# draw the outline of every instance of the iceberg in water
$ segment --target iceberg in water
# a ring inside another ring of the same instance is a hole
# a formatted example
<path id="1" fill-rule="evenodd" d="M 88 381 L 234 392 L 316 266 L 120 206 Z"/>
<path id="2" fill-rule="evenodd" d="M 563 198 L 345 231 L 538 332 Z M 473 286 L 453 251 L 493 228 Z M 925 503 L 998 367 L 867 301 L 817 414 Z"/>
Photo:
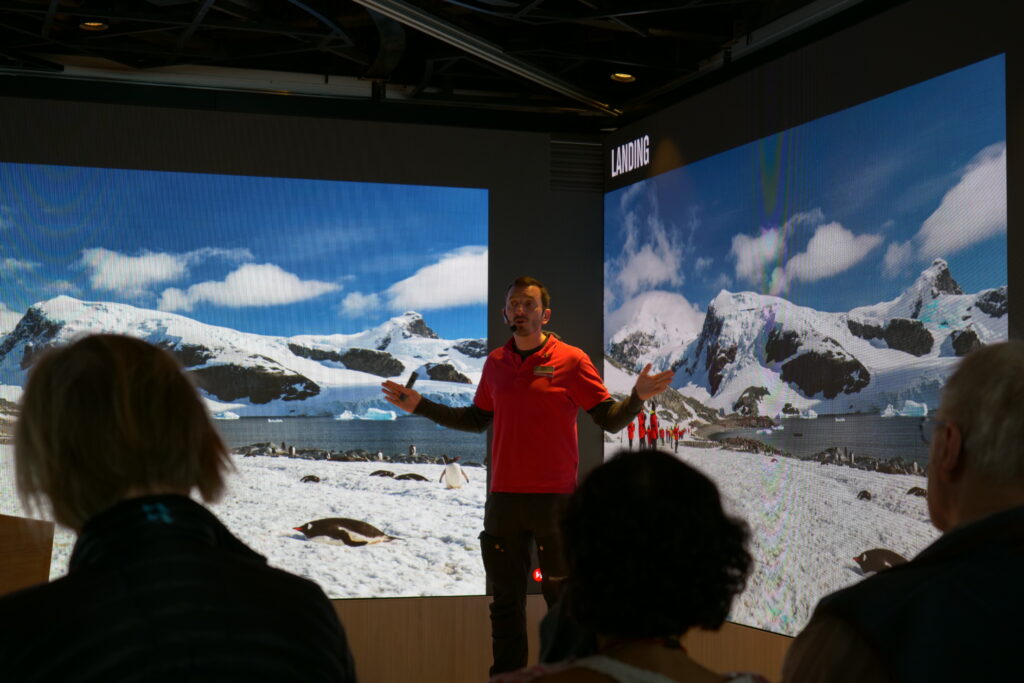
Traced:
<path id="1" fill-rule="evenodd" d="M 921 403 L 910 400 L 907 400 L 899 414 L 905 417 L 926 417 L 928 414 L 928 408 L 926 403 Z"/>
<path id="2" fill-rule="evenodd" d="M 892 404 L 888 404 L 885 408 L 880 415 L 880 417 L 885 418 L 889 418 L 896 417 L 899 413 L 893 408 Z"/>
<path id="3" fill-rule="evenodd" d="M 392 421 L 396 420 L 397 416 L 396 412 L 392 410 L 383 410 L 375 408 L 370 408 L 363 414 L 357 415 L 348 409 L 333 419 L 337 420 L 359 420 L 382 421 Z"/>
<path id="4" fill-rule="evenodd" d="M 808 408 L 800 412 L 800 418 L 805 419 L 818 419 L 818 414 L 812 409 Z"/>
<path id="5" fill-rule="evenodd" d="M 234 420 L 241 419 L 239 415 L 231 411 L 223 411 L 213 415 L 213 418 L 219 420 Z"/>

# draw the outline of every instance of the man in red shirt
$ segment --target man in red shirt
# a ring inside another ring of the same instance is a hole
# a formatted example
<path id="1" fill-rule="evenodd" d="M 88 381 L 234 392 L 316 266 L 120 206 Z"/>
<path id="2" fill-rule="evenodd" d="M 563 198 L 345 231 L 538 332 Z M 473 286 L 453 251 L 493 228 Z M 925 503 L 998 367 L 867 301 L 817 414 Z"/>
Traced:
<path id="1" fill-rule="evenodd" d="M 629 450 L 632 450 L 633 440 L 634 439 L 636 424 L 632 420 L 627 426 L 627 430 L 629 446 Z"/>
<path id="2" fill-rule="evenodd" d="M 489 489 L 481 542 L 484 566 L 493 589 L 491 612 L 494 663 L 490 674 L 515 670 L 527 664 L 525 601 L 531 539 L 536 542 L 542 576 L 542 591 L 549 606 L 557 599 L 566 571 L 560 529 L 561 512 L 576 485 L 578 462 L 576 415 L 582 407 L 601 428 L 615 433 L 625 427 L 641 409 L 643 401 L 664 391 L 673 377 L 672 370 L 650 375 L 650 364 L 639 375 L 629 398 L 616 402 L 611 397 L 588 355 L 542 329 L 551 317 L 549 293 L 535 278 L 520 277 L 508 287 L 502 315 L 514 334 L 510 341 L 488 355 L 472 406 L 454 409 L 422 398 L 419 393 L 389 380 L 381 384 L 387 401 L 403 410 L 419 414 L 450 428 L 481 432 L 493 423 Z"/>

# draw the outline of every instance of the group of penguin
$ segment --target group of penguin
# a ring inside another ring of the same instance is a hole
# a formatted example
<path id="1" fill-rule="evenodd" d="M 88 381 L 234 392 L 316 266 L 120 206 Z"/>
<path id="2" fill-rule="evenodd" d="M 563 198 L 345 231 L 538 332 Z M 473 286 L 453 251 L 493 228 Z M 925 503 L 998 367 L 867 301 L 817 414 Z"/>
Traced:
<path id="1" fill-rule="evenodd" d="M 294 529 L 309 538 L 329 543 L 339 543 L 352 547 L 356 547 L 395 540 L 399 538 L 387 534 L 367 522 L 348 518 L 327 518 L 309 522 Z M 864 552 L 853 558 L 862 573 L 877 572 L 908 562 L 905 558 L 890 550 L 881 548 L 875 548 Z M 438 483 L 445 483 L 448 489 L 460 488 L 470 479 L 458 462 L 459 457 L 451 458 L 443 455 L 445 466 Z M 369 476 L 393 477 L 397 480 L 407 480 L 428 481 L 422 475 L 411 473 L 395 476 L 393 472 L 378 469 Z M 858 495 L 858 499 L 871 500 L 871 493 L 862 490 Z M 906 492 L 911 495 L 923 495 L 923 489 L 915 487 Z M 308 475 L 300 481 L 320 481 L 315 475 Z"/>
<path id="2" fill-rule="evenodd" d="M 394 540 L 398 538 L 387 534 L 367 522 L 348 518 L 327 518 L 312 521 L 294 529 L 308 538 L 327 543 L 342 544 L 352 547 L 357 547 Z M 443 454 L 444 466 L 438 483 L 444 483 L 448 489 L 461 488 L 470 478 L 458 463 L 459 457 L 450 458 Z M 395 476 L 393 472 L 385 470 L 376 470 L 369 476 L 390 477 L 400 480 L 428 481 L 422 475 L 411 473 Z M 314 475 L 306 475 L 299 481 L 313 483 L 321 481 Z"/>

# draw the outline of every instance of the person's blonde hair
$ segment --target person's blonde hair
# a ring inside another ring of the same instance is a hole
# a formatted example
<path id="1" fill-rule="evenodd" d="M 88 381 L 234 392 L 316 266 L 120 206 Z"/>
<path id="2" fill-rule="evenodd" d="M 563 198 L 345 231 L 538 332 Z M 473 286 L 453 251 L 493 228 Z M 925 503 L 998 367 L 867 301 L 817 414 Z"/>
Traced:
<path id="1" fill-rule="evenodd" d="M 56 521 L 79 531 L 88 519 L 125 497 L 150 492 L 190 492 L 196 488 L 205 501 L 216 501 L 224 491 L 224 473 L 232 467 L 225 445 L 217 433 L 196 390 L 173 355 L 140 339 L 103 334 L 85 337 L 69 345 L 50 349 L 37 357 L 21 399 L 21 410 L 15 431 L 15 462 L 18 491 L 29 508 L 48 500 Z"/>
<path id="2" fill-rule="evenodd" d="M 1024 341 L 1012 341 L 987 346 L 973 352 L 964 358 L 945 386 L 942 399 L 941 416 L 959 427 L 963 438 L 963 449 L 967 457 L 967 466 L 980 476 L 993 481 L 1004 481 L 1008 479 L 1024 480 Z"/>

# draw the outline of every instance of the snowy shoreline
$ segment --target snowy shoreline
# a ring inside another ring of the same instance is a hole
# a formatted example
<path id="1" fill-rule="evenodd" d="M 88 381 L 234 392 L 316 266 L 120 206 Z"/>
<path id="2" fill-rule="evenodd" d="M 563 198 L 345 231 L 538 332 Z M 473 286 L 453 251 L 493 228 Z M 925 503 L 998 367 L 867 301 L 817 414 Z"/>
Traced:
<path id="1" fill-rule="evenodd" d="M 478 468 L 466 469 L 471 481 L 461 489 L 446 489 L 439 481 L 442 465 L 392 462 L 386 468 L 397 474 L 418 473 L 429 481 L 403 481 L 370 475 L 382 462 L 338 462 L 266 456 L 232 456 L 237 472 L 229 475 L 227 496 L 210 508 L 234 534 L 274 565 L 316 581 L 331 598 L 481 595 L 485 590 L 485 577 L 478 547 L 485 500 L 485 472 Z M 736 600 L 729 620 L 793 636 L 805 625 L 819 598 L 864 578 L 853 557 L 870 548 L 885 547 L 910 559 L 940 535 L 929 523 L 926 499 L 906 494 L 909 488 L 927 486 L 922 475 L 876 473 L 837 465 L 726 450 L 718 446 L 693 447 L 681 445 L 677 457 L 706 473 L 717 484 L 729 513 L 744 518 L 751 530 L 750 551 L 756 561 L 746 589 Z M 326 517 L 348 517 L 366 521 L 400 540 L 357 548 L 313 542 L 292 528 Z M 24 515 L 13 486 L 13 447 L 0 445 L 0 513 Z M 52 579 L 64 574 L 75 536 L 69 530 L 56 529 Z M 606 456 L 622 448 L 618 442 L 605 443 Z M 320 477 L 320 483 L 303 483 L 299 480 L 308 473 Z M 857 498 L 862 489 L 871 492 L 871 501 Z"/>
<path id="2" fill-rule="evenodd" d="M 888 548 L 910 559 L 940 535 L 929 522 L 926 499 L 906 493 L 911 487 L 926 487 L 926 479 L 921 475 L 884 473 L 763 454 L 735 452 L 721 448 L 693 448 L 681 446 L 677 457 L 705 473 L 718 487 L 728 512 L 745 520 L 751 531 L 749 549 L 755 562 L 745 591 L 736 598 L 728 620 L 788 635 L 796 635 L 808 621 L 819 598 L 864 579 L 864 575 L 852 558 L 871 548 Z M 623 447 L 615 442 L 605 442 L 606 458 Z M 872 500 L 858 499 L 859 492 L 870 491 Z"/>

